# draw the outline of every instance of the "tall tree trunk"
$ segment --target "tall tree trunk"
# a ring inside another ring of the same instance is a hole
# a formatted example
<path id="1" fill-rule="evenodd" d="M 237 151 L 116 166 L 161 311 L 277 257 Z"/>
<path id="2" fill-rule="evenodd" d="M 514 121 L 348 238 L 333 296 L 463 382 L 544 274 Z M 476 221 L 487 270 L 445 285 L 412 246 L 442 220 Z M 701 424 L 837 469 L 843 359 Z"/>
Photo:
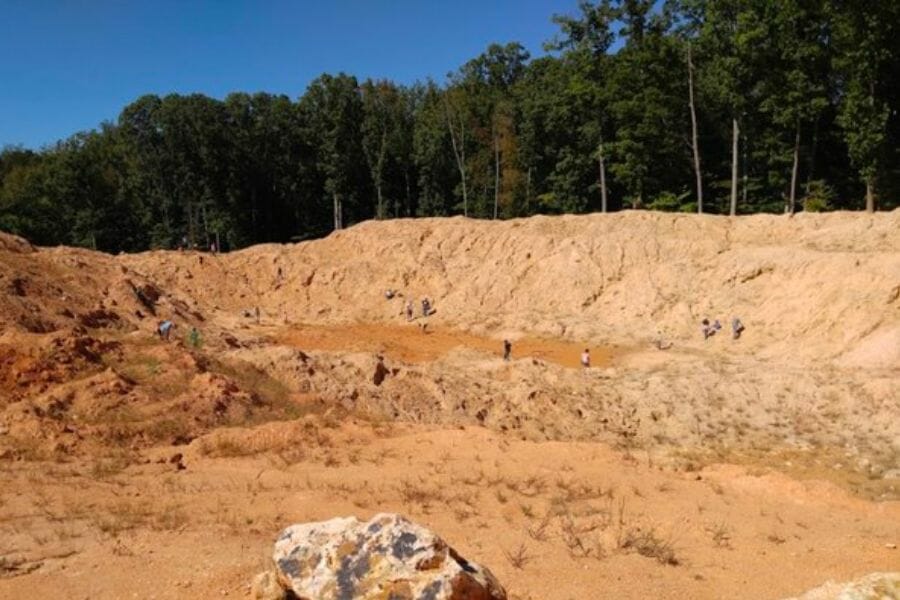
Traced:
<path id="1" fill-rule="evenodd" d="M 467 186 L 465 163 L 465 135 L 464 122 L 460 114 L 460 124 L 459 143 L 458 143 L 449 103 L 445 97 L 445 111 L 448 128 L 450 134 L 452 147 L 457 166 L 460 173 L 464 206 L 464 216 L 468 217 Z"/>
<path id="2" fill-rule="evenodd" d="M 465 140 L 465 132 L 463 119 L 462 115 L 459 116 L 460 124 L 460 156 L 459 165 L 463 190 L 464 210 L 464 216 L 468 217 L 468 206 L 467 183 L 466 171 Z"/>
<path id="3" fill-rule="evenodd" d="M 875 210 L 875 198 L 874 181 L 874 177 L 871 176 L 866 178 L 866 211 L 872 214 Z"/>
<path id="4" fill-rule="evenodd" d="M 385 217 L 382 191 L 383 185 L 383 167 L 385 158 L 387 139 L 387 135 L 386 126 L 382 125 L 383 129 L 378 150 L 377 157 L 373 157 L 371 152 L 364 143 L 363 148 L 373 185 L 376 189 L 377 202 L 376 211 L 376 219 L 381 220 Z"/>
<path id="5" fill-rule="evenodd" d="M 789 198 L 789 212 L 792 216 L 796 210 L 796 193 L 799 165 L 799 159 L 801 135 L 801 129 L 799 120 L 797 121 L 793 158 L 793 162 L 791 184 Z"/>
<path id="6" fill-rule="evenodd" d="M 333 201 L 334 223 L 334 229 L 338 230 L 342 229 L 342 211 L 341 202 L 339 196 L 337 192 L 333 192 Z"/>
<path id="7" fill-rule="evenodd" d="M 494 189 L 494 201 L 493 218 L 495 221 L 498 217 L 499 198 L 500 188 L 500 152 L 498 135 L 495 134 L 494 139 L 494 156 L 495 160 L 494 177 L 495 182 Z"/>
<path id="8" fill-rule="evenodd" d="M 739 138 L 740 131 L 736 116 L 733 120 L 732 153 L 732 170 L 731 187 L 730 210 L 730 215 L 735 217 L 737 209 L 738 182 Z"/>
<path id="9" fill-rule="evenodd" d="M 382 220 L 384 217 L 384 212 L 382 190 L 382 185 L 380 181 L 376 184 L 377 204 L 377 219 Z"/>
<path id="10" fill-rule="evenodd" d="M 608 212 L 608 202 L 604 159 L 603 144 L 602 137 L 598 145 L 598 153 L 599 171 L 601 195 L 601 212 L 604 213 Z"/>
<path id="11" fill-rule="evenodd" d="M 874 175 L 870 175 L 866 177 L 866 212 L 873 213 L 875 209 L 875 186 Z M 869 89 L 870 93 L 869 100 L 869 104 L 874 107 L 875 103 L 875 84 L 874 79 L 869 81 Z"/>
<path id="12" fill-rule="evenodd" d="M 703 193 L 700 155 L 698 141 L 698 132 L 697 121 L 694 97 L 694 87 L 693 76 L 694 66 L 692 60 L 692 53 L 691 46 L 689 43 L 687 56 L 688 60 L 689 88 L 689 103 L 691 115 L 692 129 L 692 144 L 694 164 L 696 179 L 697 206 L 698 214 L 703 214 Z"/>
<path id="13" fill-rule="evenodd" d="M 819 123 L 819 119 L 815 118 L 809 156 L 808 170 L 805 187 L 805 194 L 808 196 L 811 190 L 811 184 L 815 175 L 815 161 L 818 143 Z"/>

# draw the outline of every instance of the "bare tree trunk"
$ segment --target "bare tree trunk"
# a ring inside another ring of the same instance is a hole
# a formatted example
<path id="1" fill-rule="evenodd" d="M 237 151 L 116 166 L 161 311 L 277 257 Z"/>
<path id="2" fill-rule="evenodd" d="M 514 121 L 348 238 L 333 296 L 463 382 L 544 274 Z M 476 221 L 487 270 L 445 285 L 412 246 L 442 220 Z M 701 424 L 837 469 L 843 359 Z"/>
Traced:
<path id="1" fill-rule="evenodd" d="M 342 213 L 341 202 L 338 194 L 334 191 L 333 196 L 334 226 L 334 230 L 338 230 L 342 229 Z"/>
<path id="2" fill-rule="evenodd" d="M 789 197 L 789 212 L 792 216 L 796 210 L 796 193 L 799 165 L 799 158 L 801 135 L 801 129 L 799 120 L 798 119 L 796 130 L 793 158 L 793 163 L 790 192 Z"/>
<path id="3" fill-rule="evenodd" d="M 866 177 L 866 212 L 873 213 L 875 209 L 875 189 L 874 175 L 870 175 Z M 875 86 L 874 80 L 870 80 L 869 85 L 870 95 L 869 99 L 870 105 L 874 106 Z"/>
<path id="4" fill-rule="evenodd" d="M 382 187 L 381 182 L 376 183 L 377 205 L 377 219 L 382 220 L 384 217 L 384 212 L 382 191 Z"/>
<path id="5" fill-rule="evenodd" d="M 599 171 L 601 194 L 601 212 L 604 213 L 608 212 L 608 203 L 605 168 L 603 145 L 602 137 L 598 145 L 598 153 Z"/>
<path id="6" fill-rule="evenodd" d="M 866 180 L 866 212 L 873 213 L 875 210 L 875 201 L 874 178 L 869 176 Z"/>
<path id="7" fill-rule="evenodd" d="M 373 157 L 367 145 L 363 144 L 363 149 L 369 171 L 373 184 L 376 189 L 377 200 L 376 211 L 376 219 L 380 220 L 384 218 L 384 210 L 382 190 L 383 186 L 383 167 L 386 153 L 387 133 L 386 128 L 382 131 L 377 157 Z"/>
<path id="8" fill-rule="evenodd" d="M 468 217 L 467 186 L 465 164 L 465 135 L 464 122 L 460 114 L 460 139 L 458 144 L 449 103 L 444 97 L 445 111 L 448 128 L 451 138 L 451 142 L 454 155 L 461 178 L 464 206 L 464 216 Z"/>
<path id="9" fill-rule="evenodd" d="M 495 133 L 494 140 L 494 151 L 495 159 L 494 178 L 495 182 L 494 191 L 494 200 L 493 219 L 497 220 L 498 216 L 500 186 L 500 158 L 499 139 Z"/>
<path id="10" fill-rule="evenodd" d="M 465 147 L 465 132 L 463 119 L 462 115 L 459 116 L 460 124 L 460 134 L 459 167 L 461 174 L 461 178 L 463 190 L 464 210 L 464 216 L 468 217 L 468 202 L 467 187 Z"/>
<path id="11" fill-rule="evenodd" d="M 703 214 L 703 193 L 700 155 L 698 141 L 698 131 L 694 95 L 693 73 L 694 69 L 692 58 L 691 44 L 688 44 L 688 54 L 689 94 L 689 103 L 691 115 L 692 127 L 692 144 L 694 163 L 696 178 L 697 206 L 698 214 Z"/>
<path id="12" fill-rule="evenodd" d="M 815 119 L 810 149 L 809 158 L 808 170 L 805 188 L 805 194 L 808 196 L 811 190 L 811 184 L 815 175 L 815 161 L 818 141 L 819 119 Z"/>
<path id="13" fill-rule="evenodd" d="M 740 134 L 737 118 L 733 118 L 732 154 L 732 176 L 731 187 L 730 210 L 730 215 L 735 217 L 737 209 L 738 179 L 738 172 L 739 132 Z"/>

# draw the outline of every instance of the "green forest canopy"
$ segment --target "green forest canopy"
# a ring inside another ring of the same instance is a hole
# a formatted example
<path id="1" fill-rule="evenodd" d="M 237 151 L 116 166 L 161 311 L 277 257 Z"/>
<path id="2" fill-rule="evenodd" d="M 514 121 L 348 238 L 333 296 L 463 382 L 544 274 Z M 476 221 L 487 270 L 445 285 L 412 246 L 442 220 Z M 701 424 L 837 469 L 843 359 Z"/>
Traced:
<path id="1" fill-rule="evenodd" d="M 560 32 L 547 45 L 548 55 L 532 59 L 519 43 L 494 44 L 451 74 L 444 85 L 429 82 L 405 86 L 386 80 L 360 82 L 350 74 L 322 75 L 295 101 L 285 95 L 233 93 L 221 101 L 201 95 L 142 96 L 124 108 L 117 119 L 37 152 L 13 146 L 0 151 L 0 228 L 43 244 L 71 244 L 118 252 L 172 247 L 185 238 L 204 246 L 218 237 L 226 248 L 323 236 L 335 228 L 368 219 L 462 214 L 480 219 L 632 208 L 733 214 L 897 207 L 900 188 L 900 2 L 835 0 L 603 0 L 580 3 L 578 17 L 554 16 Z"/>

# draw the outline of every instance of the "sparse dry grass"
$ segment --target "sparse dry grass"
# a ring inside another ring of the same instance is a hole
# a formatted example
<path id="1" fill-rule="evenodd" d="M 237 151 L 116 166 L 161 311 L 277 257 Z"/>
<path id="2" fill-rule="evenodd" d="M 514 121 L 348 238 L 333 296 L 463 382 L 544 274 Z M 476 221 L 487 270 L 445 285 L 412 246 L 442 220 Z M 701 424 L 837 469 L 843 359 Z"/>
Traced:
<path id="1" fill-rule="evenodd" d="M 297 418 L 305 414 L 298 406 L 290 402 L 290 390 L 286 385 L 252 364 L 237 360 L 221 360 L 217 358 L 207 358 L 206 366 L 209 371 L 226 377 L 232 380 L 243 390 L 249 393 L 262 404 L 274 408 L 278 408 L 287 411 L 287 418 Z"/>
<path id="2" fill-rule="evenodd" d="M 526 530 L 530 538 L 536 541 L 542 542 L 547 541 L 549 535 L 548 528 L 551 522 L 551 516 L 547 515 L 536 524 L 528 526 Z"/>
<path id="3" fill-rule="evenodd" d="M 620 549 L 632 549 L 642 556 L 656 559 L 661 564 L 675 566 L 679 565 L 680 561 L 676 555 L 674 541 L 670 538 L 664 538 L 659 535 L 654 528 L 645 529 L 634 527 L 626 530 L 619 542 Z"/>
<path id="4" fill-rule="evenodd" d="M 710 535 L 715 546 L 721 548 L 731 548 L 732 528 L 727 523 L 720 521 L 707 528 L 707 530 Z"/>
<path id="5" fill-rule="evenodd" d="M 504 550 L 504 555 L 513 567 L 520 570 L 524 568 L 533 558 L 529 553 L 524 543 L 521 543 L 518 547 L 511 551 Z"/>
<path id="6" fill-rule="evenodd" d="M 93 525 L 103 533 L 115 537 L 124 532 L 146 526 L 154 514 L 152 507 L 148 502 L 140 502 L 123 500 L 107 506 L 96 513 L 92 519 Z"/>

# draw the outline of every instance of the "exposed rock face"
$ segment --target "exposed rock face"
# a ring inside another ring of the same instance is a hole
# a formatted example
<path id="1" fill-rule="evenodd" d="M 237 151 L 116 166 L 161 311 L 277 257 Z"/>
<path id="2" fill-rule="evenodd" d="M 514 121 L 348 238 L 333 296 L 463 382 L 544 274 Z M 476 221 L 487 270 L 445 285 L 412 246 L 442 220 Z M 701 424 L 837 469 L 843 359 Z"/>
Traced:
<path id="1" fill-rule="evenodd" d="M 274 556 L 277 578 L 281 586 L 302 600 L 505 600 L 507 596 L 504 589 L 487 569 L 464 559 L 432 532 L 396 514 L 381 513 L 364 523 L 353 517 L 291 526 L 284 530 L 276 542 Z"/>
<path id="2" fill-rule="evenodd" d="M 848 583 L 839 583 L 829 582 L 804 594 L 800 597 L 788 600 L 893 600 L 900 599 L 900 571 L 891 573 L 874 573 Z"/>

